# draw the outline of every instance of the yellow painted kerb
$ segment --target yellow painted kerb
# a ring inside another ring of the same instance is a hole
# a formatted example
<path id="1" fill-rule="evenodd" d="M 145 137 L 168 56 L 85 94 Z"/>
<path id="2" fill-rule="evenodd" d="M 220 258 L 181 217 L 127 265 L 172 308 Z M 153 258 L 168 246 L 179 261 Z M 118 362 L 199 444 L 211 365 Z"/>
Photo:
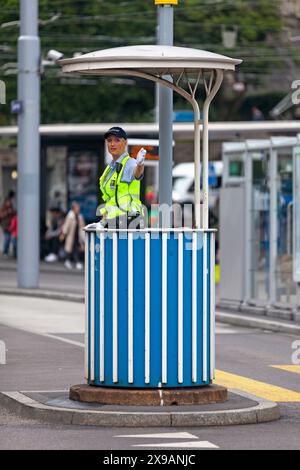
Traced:
<path id="1" fill-rule="evenodd" d="M 167 5 L 165 4 L 174 5 L 178 5 L 179 0 L 153 0 L 155 1 L 155 5 Z"/>
<path id="2" fill-rule="evenodd" d="M 272 365 L 271 367 L 279 369 L 285 371 L 289 372 L 294 373 L 300 374 L 300 365 Z"/>
<path id="3" fill-rule="evenodd" d="M 300 392 L 283 388 L 270 384 L 255 380 L 245 377 L 223 371 L 217 370 L 215 383 L 229 388 L 241 390 L 265 399 L 277 402 L 300 402 Z"/>

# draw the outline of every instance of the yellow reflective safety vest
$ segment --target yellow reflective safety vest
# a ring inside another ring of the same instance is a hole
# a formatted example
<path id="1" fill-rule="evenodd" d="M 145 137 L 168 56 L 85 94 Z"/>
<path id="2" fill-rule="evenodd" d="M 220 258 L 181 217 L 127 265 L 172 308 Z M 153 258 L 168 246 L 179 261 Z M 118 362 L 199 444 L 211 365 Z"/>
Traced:
<path id="1" fill-rule="evenodd" d="M 107 165 L 99 181 L 100 190 L 102 194 L 102 198 L 106 206 L 100 209 L 100 213 L 108 219 L 112 219 L 126 214 L 129 216 L 133 216 L 139 214 L 143 215 L 143 207 L 140 198 L 140 180 L 134 180 L 130 183 L 123 182 L 121 181 L 126 163 L 131 157 L 127 155 L 113 172 L 110 178 L 106 181 L 108 175 L 111 170 L 111 166 Z"/>

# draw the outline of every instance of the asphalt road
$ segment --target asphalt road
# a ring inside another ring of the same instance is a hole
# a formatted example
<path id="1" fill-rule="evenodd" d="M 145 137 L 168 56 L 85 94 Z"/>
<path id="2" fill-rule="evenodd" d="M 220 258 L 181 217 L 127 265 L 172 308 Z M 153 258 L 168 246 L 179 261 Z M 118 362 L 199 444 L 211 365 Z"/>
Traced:
<path id="1" fill-rule="evenodd" d="M 294 336 L 264 332 L 247 328 L 239 328 L 218 324 L 217 329 L 217 379 L 229 381 L 229 386 L 252 391 L 280 402 L 282 417 L 279 421 L 266 424 L 224 427 L 176 429 L 154 428 L 108 428 L 54 425 L 23 419 L 0 409 L 0 449 L 61 449 L 130 450 L 134 452 L 140 449 L 160 451 L 164 449 L 174 450 L 194 449 L 200 446 L 216 449 L 300 449 L 300 383 L 299 378 L 300 366 L 292 365 L 293 343 L 300 339 Z M 67 390 L 70 385 L 83 382 L 83 305 L 74 303 L 49 300 L 20 298 L 12 298 L 8 296 L 0 296 L 0 339 L 5 342 L 7 350 L 7 365 L 0 365 L 0 391 L 17 391 Z"/>
<path id="2" fill-rule="evenodd" d="M 103 428 L 56 426 L 43 424 L 31 421 L 19 420 L 1 412 L 0 449 L 14 450 L 18 449 L 33 450 L 129 450 L 133 452 L 137 450 L 174 450 L 174 447 L 170 447 L 170 443 L 176 444 L 175 450 L 193 449 L 193 446 L 189 449 L 186 443 L 193 445 L 196 441 L 212 443 L 216 450 L 236 450 L 245 449 L 250 450 L 283 449 L 290 450 L 299 449 L 299 436 L 300 416 L 298 420 L 285 418 L 276 424 L 268 424 L 236 426 L 228 428 L 181 428 L 177 430 L 165 428 L 136 428 L 132 429 L 116 428 Z M 178 439 L 176 432 L 185 432 L 192 436 Z M 137 437 L 135 436 L 156 434 L 156 437 Z M 162 435 L 168 434 L 167 439 Z M 170 433 L 175 436 L 171 439 Z M 164 446 L 160 447 L 163 442 Z M 186 444 L 181 447 L 182 443 Z"/>
<path id="3" fill-rule="evenodd" d="M 62 267 L 57 271 L 49 270 L 48 272 L 44 271 L 40 271 L 40 283 L 39 285 L 40 289 L 63 292 L 79 294 L 84 294 L 84 274 L 81 272 L 70 272 Z M 12 270 L 5 270 L 5 271 L 0 268 L 0 287 L 6 287 L 13 288 L 17 287 L 17 282 L 16 271 Z"/>

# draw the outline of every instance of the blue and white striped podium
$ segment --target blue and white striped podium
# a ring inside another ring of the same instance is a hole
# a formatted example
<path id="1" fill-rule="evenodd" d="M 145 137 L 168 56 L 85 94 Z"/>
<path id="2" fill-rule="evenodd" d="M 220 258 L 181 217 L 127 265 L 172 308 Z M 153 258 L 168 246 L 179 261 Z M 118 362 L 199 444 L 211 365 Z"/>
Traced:
<path id="1" fill-rule="evenodd" d="M 87 229 L 85 245 L 85 286 L 86 304 L 85 365 L 85 374 L 88 384 L 96 386 L 135 388 L 159 388 L 203 386 L 210 384 L 214 377 L 215 359 L 215 282 L 214 278 L 215 262 L 215 230 L 176 229 L 106 230 L 96 233 L 94 229 Z"/>

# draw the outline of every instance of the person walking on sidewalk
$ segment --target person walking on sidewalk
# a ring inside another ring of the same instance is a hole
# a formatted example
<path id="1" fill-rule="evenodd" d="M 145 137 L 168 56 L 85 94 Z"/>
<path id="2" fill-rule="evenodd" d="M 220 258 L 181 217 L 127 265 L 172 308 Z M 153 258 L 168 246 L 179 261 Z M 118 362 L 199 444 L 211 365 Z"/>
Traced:
<path id="1" fill-rule="evenodd" d="M 5 199 L 3 204 L 0 208 L 0 221 L 4 234 L 3 254 L 6 258 L 9 254 L 9 250 L 11 241 L 11 237 L 10 226 L 15 213 L 15 210 L 13 201 L 15 196 L 15 192 L 11 190 Z"/>
<path id="2" fill-rule="evenodd" d="M 67 215 L 63 226 L 62 231 L 60 238 L 61 241 L 65 240 L 65 246 L 66 258 L 65 265 L 67 269 L 72 269 L 72 261 L 74 261 L 77 269 L 81 270 L 83 266 L 81 262 L 81 256 L 84 251 L 84 234 L 83 230 L 85 223 L 83 217 L 80 213 L 80 206 L 77 202 L 73 202 L 70 210 Z"/>
<path id="3" fill-rule="evenodd" d="M 64 215 L 58 207 L 51 207 L 49 211 L 49 216 L 47 222 L 47 228 L 46 232 L 44 236 L 45 240 L 45 247 L 47 251 L 47 255 L 44 258 L 46 262 L 50 263 L 55 262 L 59 259 L 60 255 L 61 247 L 60 235 L 64 224 Z"/>

